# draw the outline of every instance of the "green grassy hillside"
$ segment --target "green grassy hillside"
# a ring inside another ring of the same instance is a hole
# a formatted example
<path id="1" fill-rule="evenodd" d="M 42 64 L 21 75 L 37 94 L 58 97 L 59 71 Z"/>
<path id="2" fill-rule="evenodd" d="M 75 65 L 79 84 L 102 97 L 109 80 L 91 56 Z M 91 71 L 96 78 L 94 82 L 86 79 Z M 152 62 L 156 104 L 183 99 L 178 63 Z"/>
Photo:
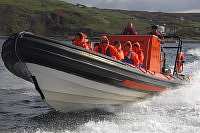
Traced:
<path id="1" fill-rule="evenodd" d="M 177 27 L 177 33 L 181 35 L 186 38 L 200 39 L 200 14 L 176 14 L 145 12 L 132 11 L 116 10 L 103 10 L 95 8 L 91 8 L 79 5 L 75 5 L 60 1 L 56 0 L 1 0 L 0 3 L 0 35 L 8 35 L 16 32 L 25 30 L 30 31 L 37 34 L 49 36 L 62 36 L 65 34 L 73 34 L 79 31 L 83 31 L 92 36 L 103 33 L 113 33 L 117 34 L 120 33 L 124 25 L 129 21 L 133 21 L 135 24 L 137 30 L 140 34 L 144 34 L 148 32 L 150 25 L 154 23 L 159 24 L 173 25 Z"/>

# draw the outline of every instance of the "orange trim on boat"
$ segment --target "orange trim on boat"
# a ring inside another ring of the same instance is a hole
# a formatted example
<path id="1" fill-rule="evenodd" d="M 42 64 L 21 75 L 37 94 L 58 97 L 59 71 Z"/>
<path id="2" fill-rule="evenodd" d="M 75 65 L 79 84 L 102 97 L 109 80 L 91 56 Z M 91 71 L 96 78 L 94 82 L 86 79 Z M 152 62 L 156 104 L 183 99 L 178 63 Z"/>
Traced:
<path id="1" fill-rule="evenodd" d="M 160 87 L 151 85 L 143 84 L 145 83 L 140 83 L 133 81 L 128 80 L 124 80 L 122 83 L 124 86 L 130 88 L 138 90 L 148 91 L 161 92 L 166 90 L 166 88 L 164 87 Z"/>

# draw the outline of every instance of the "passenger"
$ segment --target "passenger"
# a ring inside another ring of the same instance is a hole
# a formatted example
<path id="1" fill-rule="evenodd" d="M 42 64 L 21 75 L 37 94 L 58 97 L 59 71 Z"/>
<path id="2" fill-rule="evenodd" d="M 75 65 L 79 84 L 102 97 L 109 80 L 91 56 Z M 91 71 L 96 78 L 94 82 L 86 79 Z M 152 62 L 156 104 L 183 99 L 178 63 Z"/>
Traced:
<path id="1" fill-rule="evenodd" d="M 94 52 L 99 53 L 99 49 L 101 46 L 101 42 L 99 43 L 95 43 L 94 46 L 93 51 L 96 51 Z"/>
<path id="2" fill-rule="evenodd" d="M 124 54 L 122 49 L 121 42 L 120 41 L 116 41 L 115 40 L 114 45 L 117 50 L 117 55 L 119 55 L 115 58 L 118 60 L 123 60 L 124 58 Z"/>
<path id="3" fill-rule="evenodd" d="M 139 43 L 140 42 L 137 42 L 133 44 L 133 50 L 138 56 L 139 62 L 139 66 L 142 67 L 143 67 L 144 55 L 144 54 Z"/>
<path id="4" fill-rule="evenodd" d="M 135 66 L 139 66 L 139 61 L 137 53 L 133 52 L 132 47 L 132 45 L 130 41 L 127 41 L 124 46 L 124 58 L 123 62 L 125 62 L 131 64 Z"/>
<path id="5" fill-rule="evenodd" d="M 106 55 L 115 59 L 117 59 L 117 55 L 118 57 L 117 53 L 117 49 L 113 46 L 109 44 L 109 41 L 107 37 L 105 36 L 103 36 L 99 39 L 101 39 L 100 42 L 99 46 L 96 46 L 94 49 L 95 52 L 100 53 L 104 55 Z"/>
<path id="6" fill-rule="evenodd" d="M 93 51 L 97 51 L 95 49 L 98 48 L 100 46 L 100 43 L 98 42 L 93 43 Z M 97 50 L 98 51 L 98 50 Z"/>
<path id="7" fill-rule="evenodd" d="M 130 41 L 127 41 L 124 45 L 124 50 L 123 48 L 124 56 L 125 57 L 127 57 L 130 51 L 132 51 L 132 45 Z"/>
<path id="8" fill-rule="evenodd" d="M 122 33 L 122 35 L 137 35 L 138 34 L 136 30 L 135 29 L 135 28 L 132 23 L 128 23 L 128 24 L 124 29 Z"/>
<path id="9" fill-rule="evenodd" d="M 85 43 L 86 43 L 90 50 L 92 50 L 91 42 L 89 40 L 87 35 L 83 33 L 85 38 Z"/>
<path id="10" fill-rule="evenodd" d="M 86 35 L 84 33 L 80 32 L 75 36 L 75 38 L 72 42 L 74 45 L 84 48 L 88 50 L 92 49 L 91 48 L 89 44 L 89 42 Z"/>
<path id="11" fill-rule="evenodd" d="M 158 26 L 157 25 L 153 25 L 152 27 L 151 25 L 151 32 L 148 34 L 157 36 L 161 39 L 164 39 L 163 35 L 158 31 Z"/>

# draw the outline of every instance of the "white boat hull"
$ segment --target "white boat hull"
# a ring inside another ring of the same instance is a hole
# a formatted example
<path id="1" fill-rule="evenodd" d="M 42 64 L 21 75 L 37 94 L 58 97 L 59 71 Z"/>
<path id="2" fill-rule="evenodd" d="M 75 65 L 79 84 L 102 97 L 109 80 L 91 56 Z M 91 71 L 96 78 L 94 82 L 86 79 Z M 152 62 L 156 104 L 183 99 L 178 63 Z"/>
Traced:
<path id="1" fill-rule="evenodd" d="M 144 92 L 141 92 L 124 88 L 117 87 L 100 83 L 86 79 L 81 77 L 66 73 L 53 69 L 46 67 L 30 63 L 27 63 L 27 66 L 31 73 L 36 77 L 38 84 L 44 95 L 47 103 L 55 108 L 55 109 L 63 111 L 71 111 L 75 110 L 92 108 L 101 107 L 105 107 L 105 105 L 119 105 L 124 104 L 141 100 L 143 98 L 148 97 L 148 94 Z"/>

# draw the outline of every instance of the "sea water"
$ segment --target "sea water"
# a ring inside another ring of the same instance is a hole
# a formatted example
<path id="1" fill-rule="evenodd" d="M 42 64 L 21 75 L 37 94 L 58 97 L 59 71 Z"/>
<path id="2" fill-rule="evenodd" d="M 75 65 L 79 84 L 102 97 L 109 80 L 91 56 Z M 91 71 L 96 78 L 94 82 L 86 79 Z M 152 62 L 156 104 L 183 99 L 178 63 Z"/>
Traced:
<path id="1" fill-rule="evenodd" d="M 191 85 L 187 85 L 179 87 L 175 90 L 166 92 L 160 95 L 139 103 L 131 103 L 121 108 L 116 108 L 111 112 L 99 110 L 97 109 L 79 112 L 63 113 L 57 112 L 42 101 L 32 84 L 21 79 L 20 79 L 12 74 L 5 68 L 1 59 L 0 60 L 0 132 L 24 132 L 49 133 L 53 132 L 74 133 L 195 133 L 200 132 L 200 65 L 200 44 L 185 44 L 184 50 L 186 54 L 186 58 L 185 73 L 194 75 L 192 77 Z M 173 50 L 167 51 L 167 56 L 171 58 L 171 54 L 175 54 Z M 0 44 L 2 44 L 4 40 L 0 40 Z M 172 65 L 172 60 L 168 63 Z"/>

